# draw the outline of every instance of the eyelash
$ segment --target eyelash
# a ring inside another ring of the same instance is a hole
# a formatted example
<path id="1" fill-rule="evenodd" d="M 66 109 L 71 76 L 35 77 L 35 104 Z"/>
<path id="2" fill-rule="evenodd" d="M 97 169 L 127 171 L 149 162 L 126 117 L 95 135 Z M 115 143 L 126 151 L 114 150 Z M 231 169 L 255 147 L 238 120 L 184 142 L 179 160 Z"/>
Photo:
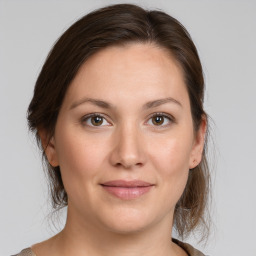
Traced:
<path id="1" fill-rule="evenodd" d="M 175 118 L 171 115 L 165 113 L 159 112 L 151 115 L 148 120 L 149 120 L 155 117 L 159 116 L 165 118 L 167 118 L 169 122 L 170 122 L 169 124 L 165 125 L 152 125 L 159 128 L 164 128 L 170 125 L 170 124 L 171 123 L 175 123 Z M 93 114 L 89 114 L 83 117 L 82 118 L 81 120 L 82 124 L 87 123 L 85 122 L 91 118 L 96 117 L 101 117 L 106 120 L 105 116 L 99 113 L 91 113 Z M 97 126 L 85 124 L 86 126 L 93 127 L 100 127 L 103 125 Z"/>
<path id="2" fill-rule="evenodd" d="M 170 122 L 166 125 L 154 125 L 155 127 L 164 128 L 170 125 L 171 124 L 175 123 L 175 119 L 172 115 L 160 112 L 158 112 L 153 114 L 152 114 L 148 120 L 152 119 L 153 118 L 158 116 L 168 119 L 168 122 Z"/>
<path id="3" fill-rule="evenodd" d="M 91 113 L 93 114 L 89 114 L 83 117 L 82 118 L 81 123 L 82 121 L 82 124 L 86 123 L 86 122 L 89 118 L 96 117 L 101 117 L 105 119 L 106 120 L 105 116 L 99 113 Z M 87 126 L 94 127 L 98 127 L 96 126 L 84 124 Z"/>

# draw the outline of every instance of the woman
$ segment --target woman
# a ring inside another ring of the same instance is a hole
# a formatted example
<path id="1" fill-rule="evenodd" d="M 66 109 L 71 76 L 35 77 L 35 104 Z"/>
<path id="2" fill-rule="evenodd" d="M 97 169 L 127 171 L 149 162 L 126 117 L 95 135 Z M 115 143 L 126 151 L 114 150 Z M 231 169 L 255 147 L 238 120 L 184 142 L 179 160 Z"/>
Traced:
<path id="1" fill-rule="evenodd" d="M 55 209 L 67 206 L 68 212 L 65 228 L 58 235 L 22 251 L 19 255 L 63 255 L 119 255 L 184 255 L 198 256 L 203 254 L 189 245 L 172 238 L 172 228 L 183 238 L 199 227 L 206 230 L 207 224 L 204 218 L 209 189 L 209 176 L 205 154 L 205 145 L 207 130 L 207 116 L 203 109 L 204 83 L 201 64 L 195 47 L 187 31 L 178 21 L 163 12 L 155 11 L 147 11 L 135 5 L 119 4 L 100 9 L 85 16 L 69 28 L 59 39 L 50 53 L 37 80 L 33 97 L 28 110 L 28 120 L 31 130 L 35 132 L 37 138 L 47 165 L 51 185 L 52 201 Z"/>

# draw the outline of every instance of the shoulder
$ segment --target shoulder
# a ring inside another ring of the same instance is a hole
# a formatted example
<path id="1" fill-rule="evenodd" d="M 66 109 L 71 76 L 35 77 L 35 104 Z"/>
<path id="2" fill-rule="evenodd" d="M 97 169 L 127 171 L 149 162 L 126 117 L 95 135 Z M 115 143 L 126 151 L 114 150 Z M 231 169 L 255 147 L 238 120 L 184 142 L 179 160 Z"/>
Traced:
<path id="1" fill-rule="evenodd" d="M 203 253 L 196 249 L 191 245 L 187 243 L 185 243 L 173 238 L 172 241 L 181 247 L 187 252 L 189 256 L 206 256 Z"/>
<path id="2" fill-rule="evenodd" d="M 36 256 L 31 249 L 32 248 L 27 248 L 23 250 L 19 253 L 14 255 L 11 256 Z"/>

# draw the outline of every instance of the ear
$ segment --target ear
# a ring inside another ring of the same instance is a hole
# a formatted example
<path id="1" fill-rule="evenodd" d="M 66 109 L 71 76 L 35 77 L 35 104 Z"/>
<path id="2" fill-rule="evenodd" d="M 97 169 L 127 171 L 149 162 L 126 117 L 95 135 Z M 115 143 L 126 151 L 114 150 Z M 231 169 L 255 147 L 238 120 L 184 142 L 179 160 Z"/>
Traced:
<path id="1" fill-rule="evenodd" d="M 45 153 L 48 160 L 48 161 L 52 167 L 57 167 L 59 164 L 58 160 L 57 155 L 55 144 L 55 140 L 53 135 L 50 139 L 49 137 L 45 130 L 40 130 L 38 131 L 41 141 L 44 152 Z"/>
<path id="2" fill-rule="evenodd" d="M 202 119 L 201 123 L 197 132 L 196 132 L 192 150 L 191 153 L 189 163 L 189 168 L 192 169 L 196 167 L 201 161 L 204 148 L 205 136 L 206 136 L 207 128 L 207 120 L 205 116 Z"/>

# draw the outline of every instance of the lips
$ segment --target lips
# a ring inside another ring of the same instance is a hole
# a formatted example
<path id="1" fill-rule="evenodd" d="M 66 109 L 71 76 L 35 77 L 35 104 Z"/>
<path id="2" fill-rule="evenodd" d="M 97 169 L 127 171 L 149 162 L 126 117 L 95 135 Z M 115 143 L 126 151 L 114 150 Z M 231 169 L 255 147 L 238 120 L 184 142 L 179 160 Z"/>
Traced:
<path id="1" fill-rule="evenodd" d="M 127 181 L 123 180 L 116 180 L 112 181 L 109 181 L 102 184 L 101 185 L 105 191 L 112 195 L 120 199 L 125 200 L 129 200 L 138 198 L 147 193 L 151 190 L 154 185 L 150 183 L 144 181 L 138 180 Z"/>

